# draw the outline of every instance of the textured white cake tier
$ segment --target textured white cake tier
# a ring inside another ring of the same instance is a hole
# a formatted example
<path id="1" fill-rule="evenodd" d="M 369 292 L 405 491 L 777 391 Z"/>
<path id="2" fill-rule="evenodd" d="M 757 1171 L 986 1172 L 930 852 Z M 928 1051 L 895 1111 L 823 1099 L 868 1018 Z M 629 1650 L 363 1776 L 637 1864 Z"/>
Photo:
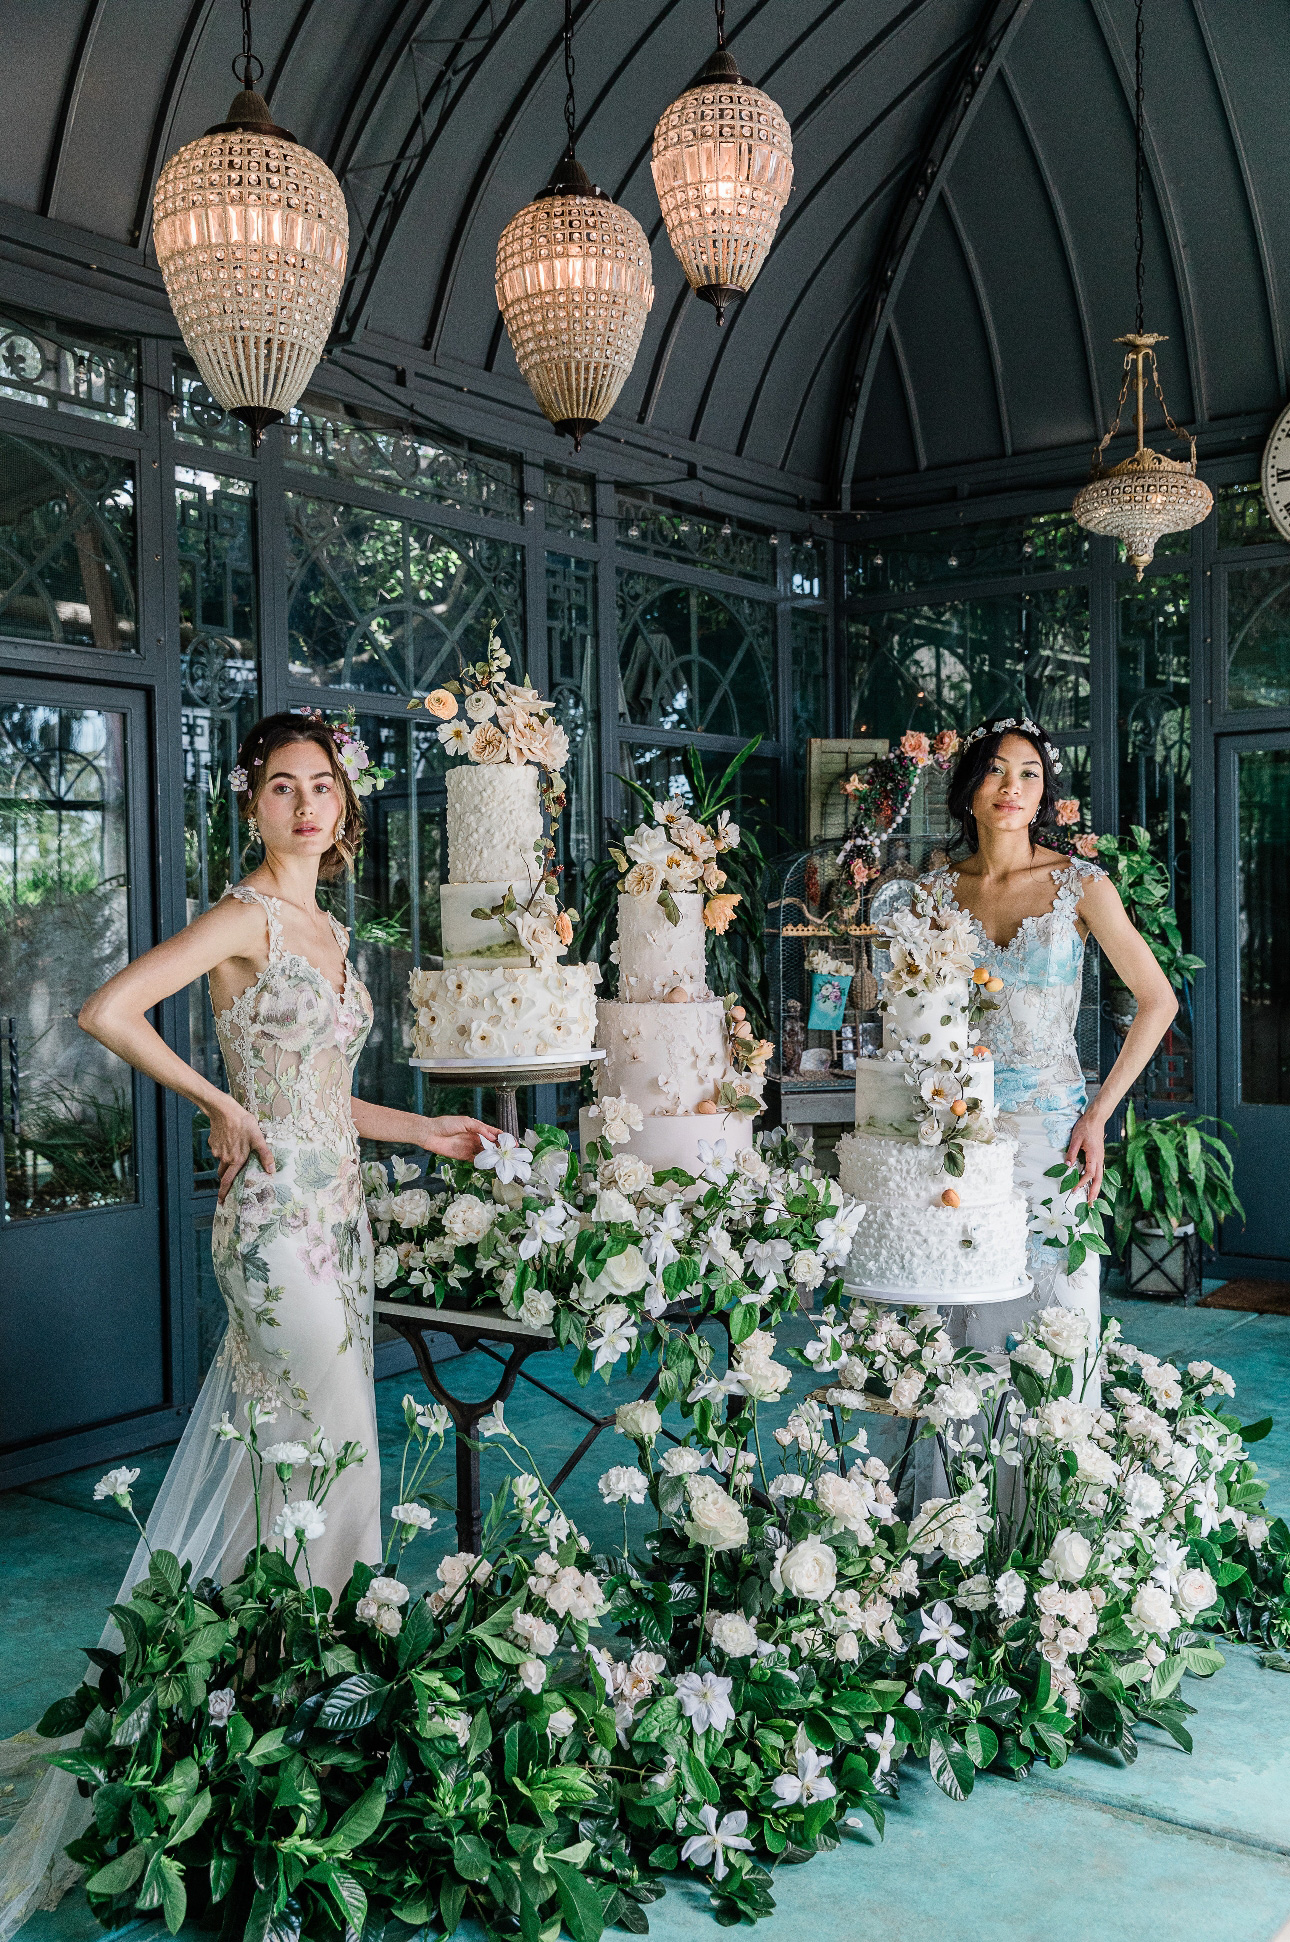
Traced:
<path id="1" fill-rule="evenodd" d="M 626 1095 L 648 1118 L 692 1113 L 701 1100 L 712 1099 L 720 1082 L 738 1077 L 729 1059 L 723 1004 L 718 999 L 678 1003 L 653 1002 L 644 1004 L 605 1000 L 598 1007 L 597 1044 L 607 1055 L 597 1070 L 596 1084 L 599 1095 Z M 753 1088 L 760 1099 L 763 1082 L 753 1081 Z"/>
<path id="2" fill-rule="evenodd" d="M 1003 1137 L 988 1141 L 965 1141 L 963 1147 L 964 1173 L 956 1178 L 945 1171 L 941 1149 L 922 1146 L 916 1139 L 860 1131 L 842 1136 L 837 1143 L 839 1180 L 844 1192 L 870 1204 L 938 1205 L 947 1187 L 958 1193 L 963 1207 L 992 1205 L 1010 1199 L 1014 1190 L 1015 1142 Z"/>
<path id="3" fill-rule="evenodd" d="M 943 1171 L 939 1152 L 907 1139 L 860 1133 L 838 1140 L 839 1178 L 844 1191 L 865 1201 L 867 1212 L 853 1243 L 845 1275 L 850 1283 L 886 1289 L 907 1289 L 935 1296 L 937 1291 L 995 1290 L 1020 1283 L 1024 1277 L 1028 1218 L 1025 1198 L 1013 1187 L 1014 1144 L 1006 1139 L 966 1145 L 964 1175 L 954 1179 Z M 959 1207 L 944 1207 L 940 1197 L 948 1186 L 961 1196 Z"/>
<path id="4" fill-rule="evenodd" d="M 710 997 L 705 972 L 706 935 L 702 915 L 704 898 L 696 892 L 677 892 L 674 899 L 681 920 L 674 926 L 654 898 L 619 895 L 616 961 L 619 967 L 619 997 L 636 1004 L 662 999 L 669 990 L 680 987 L 692 998 Z"/>
<path id="5" fill-rule="evenodd" d="M 627 1143 L 613 1146 L 614 1154 L 629 1152 L 657 1170 L 675 1166 L 696 1175 L 704 1161 L 698 1150 L 701 1142 L 713 1148 L 724 1141 L 727 1157 L 754 1146 L 753 1120 L 744 1114 L 704 1115 L 689 1113 L 670 1117 L 645 1118 L 642 1129 L 631 1132 Z M 603 1137 L 599 1115 L 584 1107 L 579 1112 L 580 1148 L 585 1154 L 589 1140 Z"/>
<path id="6" fill-rule="evenodd" d="M 543 838 L 542 812 L 538 794 L 539 770 L 533 763 L 479 765 L 464 761 L 447 772 L 447 799 L 448 883 L 462 885 L 507 881 L 526 886 L 525 895 L 537 884 L 540 864 L 533 845 Z"/>
<path id="7" fill-rule="evenodd" d="M 959 978 L 928 991 L 885 995 L 883 1014 L 883 1040 L 885 1049 L 897 1049 L 904 1040 L 911 1040 L 917 1048 L 920 1058 L 927 1062 L 967 1054 L 969 1049 L 968 1030 L 969 986 L 967 980 Z M 928 1043 L 921 1043 L 926 1034 Z"/>
<path id="8" fill-rule="evenodd" d="M 478 919 L 471 914 L 476 908 L 491 909 L 502 902 L 508 889 L 513 890 L 517 901 L 527 901 L 530 891 L 527 885 L 500 883 L 446 884 L 440 885 L 440 902 L 442 953 L 445 963 L 482 961 L 526 966 L 534 961 L 511 928 L 500 919 Z"/>
<path id="9" fill-rule="evenodd" d="M 914 1085 L 906 1081 L 911 1069 L 903 1058 L 886 1055 L 857 1058 L 855 1122 L 858 1129 L 912 1133 L 917 1125 L 912 1110 L 918 1094 Z M 970 1072 L 964 1083 L 964 1094 L 978 1100 L 984 1113 L 989 1116 L 994 1111 L 994 1063 L 990 1056 L 972 1059 Z"/>
<path id="10" fill-rule="evenodd" d="M 564 1054 L 583 1058 L 591 1050 L 596 1022 L 594 988 L 601 978 L 597 964 L 543 967 L 532 966 L 464 965 L 438 971 L 413 971 L 409 987 L 414 1009 L 413 1043 L 415 1056 L 423 1059 L 475 1057 L 482 1061 L 526 1059 Z"/>

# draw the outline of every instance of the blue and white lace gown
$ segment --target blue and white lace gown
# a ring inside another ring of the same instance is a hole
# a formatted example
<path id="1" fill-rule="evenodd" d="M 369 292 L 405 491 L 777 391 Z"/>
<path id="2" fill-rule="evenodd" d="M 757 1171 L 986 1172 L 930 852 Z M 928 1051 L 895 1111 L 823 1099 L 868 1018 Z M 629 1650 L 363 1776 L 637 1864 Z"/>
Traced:
<path id="1" fill-rule="evenodd" d="M 1100 1331 L 1100 1257 L 1091 1254 L 1072 1276 L 1065 1273 L 1066 1249 L 1046 1246 L 1038 1229 L 1048 1215 L 1042 1201 L 1051 1198 L 1059 1208 L 1058 1181 L 1046 1178 L 1046 1170 L 1063 1160 L 1071 1131 L 1087 1104 L 1087 1091 L 1074 1037 L 1081 996 L 1084 944 L 1076 920 L 1086 884 L 1106 873 L 1090 861 L 1075 859 L 1050 871 L 1057 891 L 1049 911 L 1026 919 L 1006 947 L 994 944 L 967 911 L 976 934 L 979 961 L 1004 982 L 994 1010 L 982 1024 L 982 1036 L 995 1060 L 995 1094 L 1003 1128 L 1017 1142 L 1016 1181 L 1028 1200 L 1032 1227 L 1026 1264 L 1035 1286 L 1024 1300 L 981 1308 L 968 1315 L 968 1341 L 978 1348 L 998 1348 L 1040 1308 L 1056 1304 L 1085 1313 L 1095 1342 Z M 956 894 L 959 872 L 947 867 L 923 880 L 938 906 L 961 910 Z"/>

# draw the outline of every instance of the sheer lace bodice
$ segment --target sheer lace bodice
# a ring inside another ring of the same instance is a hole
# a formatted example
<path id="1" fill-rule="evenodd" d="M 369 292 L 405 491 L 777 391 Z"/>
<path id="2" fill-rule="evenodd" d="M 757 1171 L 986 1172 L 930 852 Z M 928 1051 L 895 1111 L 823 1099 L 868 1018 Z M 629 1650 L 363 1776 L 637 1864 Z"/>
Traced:
<path id="1" fill-rule="evenodd" d="M 286 950 L 276 900 L 243 885 L 228 894 L 264 909 L 268 928 L 268 962 L 262 974 L 215 1021 L 232 1095 L 268 1129 L 307 1140 L 355 1139 L 349 1103 L 353 1071 L 372 1023 L 371 998 L 346 961 L 344 984 L 340 995 L 310 960 Z M 347 937 L 334 918 L 328 918 L 344 951 Z"/>
<path id="2" fill-rule="evenodd" d="M 994 1056 L 996 1101 L 1004 1113 L 1033 1112 L 1043 1116 L 1055 1144 L 1062 1142 L 1086 1102 L 1085 1082 L 1074 1037 L 1081 996 L 1084 943 L 1077 925 L 1078 906 L 1087 883 L 1106 874 L 1095 864 L 1077 859 L 1050 871 L 1057 890 L 1050 910 L 1024 919 L 1016 935 L 1003 947 L 992 942 L 980 922 L 957 902 L 958 872 L 947 867 L 924 881 L 937 904 L 966 914 L 976 933 L 980 960 L 1003 981 L 1004 990 L 997 995 L 998 1009 L 983 1020 L 981 1036 Z"/>

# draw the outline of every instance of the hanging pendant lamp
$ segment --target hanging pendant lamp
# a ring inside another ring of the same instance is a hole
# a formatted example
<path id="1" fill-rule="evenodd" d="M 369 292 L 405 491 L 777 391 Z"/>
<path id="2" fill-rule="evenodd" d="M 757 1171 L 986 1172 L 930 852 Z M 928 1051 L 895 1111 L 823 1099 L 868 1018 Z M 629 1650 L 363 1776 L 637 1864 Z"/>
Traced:
<path id="1" fill-rule="evenodd" d="M 1144 330 L 1143 277 L 1143 187 L 1144 165 L 1143 114 L 1143 0 L 1137 0 L 1135 63 L 1136 99 L 1136 329 L 1114 340 L 1126 346 L 1123 381 L 1114 421 L 1095 451 L 1090 482 L 1076 495 L 1072 509 L 1078 522 L 1090 531 L 1120 540 L 1140 582 L 1157 544 L 1167 534 L 1188 530 L 1208 516 L 1214 502 L 1209 488 L 1197 477 L 1196 438 L 1183 433 L 1170 416 L 1161 387 L 1154 346 L 1168 338 Z M 1190 443 L 1190 460 L 1173 460 L 1152 450 L 1144 441 L 1146 366 L 1149 361 L 1156 396 L 1169 429 L 1181 443 Z M 1117 434 L 1130 383 L 1136 390 L 1136 450 L 1128 459 L 1108 470 L 1101 463 L 1108 445 Z"/>
<path id="2" fill-rule="evenodd" d="M 607 417 L 633 367 L 654 293 L 648 240 L 638 221 L 593 184 L 575 155 L 575 123 L 572 0 L 565 0 L 564 44 L 567 146 L 550 184 L 509 222 L 498 241 L 495 294 L 519 368 L 547 419 L 580 450 L 583 436 Z"/>
<path id="3" fill-rule="evenodd" d="M 766 259 L 791 189 L 793 175 L 791 131 L 776 102 L 744 78 L 724 43 L 724 0 L 716 0 L 718 48 L 694 82 L 663 114 L 654 132 L 651 169 L 668 238 L 696 295 L 713 306 L 719 326 L 730 302 L 748 292 Z"/>
<path id="4" fill-rule="evenodd" d="M 173 155 L 160 173 L 154 197 L 154 241 L 166 290 L 183 339 L 211 393 L 228 412 L 250 426 L 257 448 L 266 425 L 282 420 L 304 391 L 325 346 L 342 288 L 347 258 L 348 222 L 343 192 L 329 167 L 274 122 L 267 104 L 251 85 L 264 71 L 251 49 L 250 0 L 242 0 L 243 51 L 232 67 L 242 85 L 224 121 Z"/>

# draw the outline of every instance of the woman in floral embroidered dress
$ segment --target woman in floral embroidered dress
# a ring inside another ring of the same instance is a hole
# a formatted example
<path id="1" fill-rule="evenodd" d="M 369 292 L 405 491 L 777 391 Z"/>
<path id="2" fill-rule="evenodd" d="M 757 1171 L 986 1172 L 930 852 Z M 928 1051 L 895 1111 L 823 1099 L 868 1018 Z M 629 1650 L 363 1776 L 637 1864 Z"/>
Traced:
<path id="1" fill-rule="evenodd" d="M 968 854 L 963 862 L 923 879 L 939 906 L 966 914 L 977 934 L 978 962 L 1002 983 L 981 1035 L 994 1056 L 996 1101 L 1004 1129 L 1018 1141 L 1016 1177 L 1029 1202 L 1032 1226 L 1028 1265 L 1035 1286 L 1028 1300 L 980 1309 L 967 1322 L 969 1341 L 980 1348 L 996 1348 L 1039 1307 L 1057 1305 L 1079 1311 L 1100 1334 L 1100 1257 L 1091 1253 L 1074 1274 L 1066 1274 L 1066 1247 L 1045 1246 L 1045 1237 L 1064 1238 L 1073 1220 L 1046 1171 L 1064 1158 L 1081 1169 L 1077 1195 L 1094 1201 L 1102 1184 L 1106 1123 L 1154 1052 L 1177 1009 L 1176 998 L 1150 949 L 1130 921 L 1110 878 L 1096 865 L 1035 844 L 1033 830 L 1056 823 L 1059 766 L 1051 744 L 1036 723 L 1010 718 L 983 724 L 966 739 L 951 779 L 948 807 L 959 820 Z M 1085 938 L 1091 932 L 1138 1003 L 1137 1014 L 1114 1064 L 1090 1104 L 1075 1041 Z"/>
<path id="2" fill-rule="evenodd" d="M 308 1547 L 312 1580 L 338 1595 L 356 1561 L 378 1562 L 382 1549 L 372 1350 L 373 1250 L 360 1176 L 358 1136 L 405 1144 L 457 1158 L 470 1158 L 496 1134 L 474 1118 L 425 1118 L 351 1097 L 352 1074 L 372 1021 L 372 1001 L 347 960 L 348 933 L 316 903 L 316 883 L 344 875 L 362 840 L 363 812 L 351 778 L 367 764 L 361 743 L 314 717 L 283 713 L 258 722 L 239 753 L 240 806 L 263 842 L 265 859 L 212 909 L 121 972 L 90 997 L 79 1016 L 83 1027 L 145 1074 L 190 1100 L 209 1116 L 209 1146 L 219 1162 L 218 1206 L 212 1236 L 214 1266 L 228 1311 L 228 1329 L 149 1521 L 149 1540 L 193 1561 L 194 1574 L 232 1575 L 255 1536 L 249 1465 L 242 1444 L 217 1436 L 223 1414 L 245 1429 L 245 1405 L 256 1401 L 276 1419 L 270 1441 L 295 1463 L 290 1483 L 260 1510 L 268 1528 L 285 1499 L 304 1498 L 310 1477 L 306 1445 L 321 1432 L 336 1449 L 352 1439 L 369 1453 L 335 1482 L 325 1505 L 326 1529 Z M 148 1010 L 206 974 L 232 1095 L 221 1092 L 169 1049 L 147 1020 Z"/>

